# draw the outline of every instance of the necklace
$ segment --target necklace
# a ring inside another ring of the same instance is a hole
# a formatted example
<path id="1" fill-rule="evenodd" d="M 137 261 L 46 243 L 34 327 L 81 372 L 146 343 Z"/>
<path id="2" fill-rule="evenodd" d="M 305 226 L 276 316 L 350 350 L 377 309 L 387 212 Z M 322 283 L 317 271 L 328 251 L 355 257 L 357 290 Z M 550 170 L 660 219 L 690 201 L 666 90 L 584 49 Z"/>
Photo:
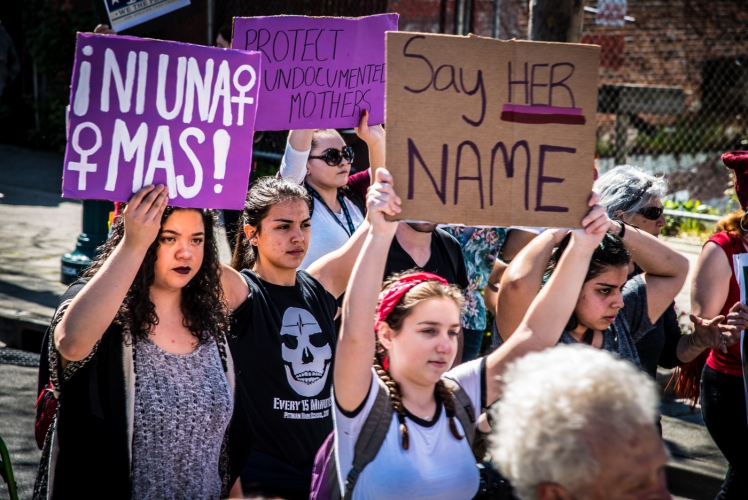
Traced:
<path id="1" fill-rule="evenodd" d="M 336 223 L 345 231 L 347 236 L 352 236 L 356 229 L 351 217 L 350 213 L 347 207 L 343 196 L 340 190 L 337 190 L 337 194 L 336 197 L 342 208 L 343 213 L 347 223 L 348 230 L 343 224 L 334 212 L 330 208 L 318 192 L 313 188 L 307 184 L 304 185 L 314 200 L 319 201 L 332 216 Z"/>

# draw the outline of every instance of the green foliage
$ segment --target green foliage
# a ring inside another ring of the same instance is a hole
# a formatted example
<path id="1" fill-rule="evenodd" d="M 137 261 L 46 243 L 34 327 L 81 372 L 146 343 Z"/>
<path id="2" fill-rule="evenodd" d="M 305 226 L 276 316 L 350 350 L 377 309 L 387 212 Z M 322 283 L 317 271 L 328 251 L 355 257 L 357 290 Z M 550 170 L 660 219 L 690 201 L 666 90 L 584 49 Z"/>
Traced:
<path id="1" fill-rule="evenodd" d="M 663 227 L 661 234 L 667 236 L 684 236 L 697 237 L 703 240 L 707 239 L 713 233 L 714 227 L 714 223 L 707 221 L 678 217 L 666 216 L 667 225 Z M 677 202 L 668 200 L 663 203 L 664 209 L 683 211 L 693 213 L 715 215 L 720 215 L 720 211 L 702 203 L 697 200 L 690 200 L 683 202 Z"/>
<path id="2" fill-rule="evenodd" d="M 600 157 L 611 157 L 615 155 L 615 143 L 611 141 L 612 142 L 607 142 L 603 140 L 599 139 L 596 142 L 596 154 Z"/>
<path id="3" fill-rule="evenodd" d="M 29 143 L 48 149 L 64 150 L 65 142 L 65 108 L 69 102 L 71 77 L 75 53 L 76 33 L 80 31 L 92 31 L 97 23 L 96 13 L 91 3 L 85 8 L 77 7 L 75 0 L 26 0 L 22 2 L 24 31 L 28 35 L 25 41 L 28 54 L 36 65 L 39 84 L 39 97 L 38 109 L 40 120 L 40 131 L 28 130 Z M 23 97 L 33 106 L 33 95 L 27 95 Z"/>
<path id="4" fill-rule="evenodd" d="M 279 167 L 277 164 L 261 160 L 258 160 L 255 164 L 254 168 L 256 169 L 255 177 L 258 178 L 269 176 L 274 176 L 278 173 Z"/>
<path id="5" fill-rule="evenodd" d="M 700 152 L 725 151 L 743 149 L 748 142 L 748 127 L 740 121 L 739 117 L 735 120 L 728 116 L 707 111 L 696 114 L 692 113 L 682 116 L 674 126 L 657 126 L 651 134 L 639 132 L 634 141 L 629 147 L 628 154 L 658 155 L 663 154 L 694 154 Z M 606 141 L 598 140 L 596 144 L 596 152 L 602 157 L 609 157 L 615 155 L 615 145 L 614 140 Z"/>

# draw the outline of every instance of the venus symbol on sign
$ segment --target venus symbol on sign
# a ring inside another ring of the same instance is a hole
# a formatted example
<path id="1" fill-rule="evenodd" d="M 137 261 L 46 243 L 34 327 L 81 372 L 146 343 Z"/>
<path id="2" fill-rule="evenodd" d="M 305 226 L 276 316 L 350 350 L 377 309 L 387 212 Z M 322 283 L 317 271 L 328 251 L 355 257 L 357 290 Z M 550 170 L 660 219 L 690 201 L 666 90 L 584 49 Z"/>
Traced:
<path id="1" fill-rule="evenodd" d="M 241 65 L 235 72 L 233 76 L 233 83 L 235 88 L 241 94 L 237 97 L 231 97 L 231 102 L 239 104 L 238 109 L 238 116 L 237 125 L 244 125 L 244 104 L 254 104 L 254 97 L 246 97 L 246 93 L 250 91 L 254 86 L 256 82 L 256 74 L 253 68 L 248 65 Z M 250 77 L 249 82 L 243 86 L 239 84 L 239 75 L 245 71 L 249 73 Z"/>
<path id="2" fill-rule="evenodd" d="M 97 168 L 97 163 L 88 163 L 88 157 L 98 151 L 102 144 L 101 132 L 98 126 L 91 122 L 83 122 L 76 127 L 72 137 L 72 149 L 81 156 L 79 162 L 69 161 L 66 169 L 79 172 L 78 183 L 78 190 L 82 191 L 86 190 L 86 174 L 95 172 Z M 91 148 L 83 150 L 80 144 L 80 137 L 81 131 L 86 128 L 91 129 L 95 135 L 95 143 Z"/>

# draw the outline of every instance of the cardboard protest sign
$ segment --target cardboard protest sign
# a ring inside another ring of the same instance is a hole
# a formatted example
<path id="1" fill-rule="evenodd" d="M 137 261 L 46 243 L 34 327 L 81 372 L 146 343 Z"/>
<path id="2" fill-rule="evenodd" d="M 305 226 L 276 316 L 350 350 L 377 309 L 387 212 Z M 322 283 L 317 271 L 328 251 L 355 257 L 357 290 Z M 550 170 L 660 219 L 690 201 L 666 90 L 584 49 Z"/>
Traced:
<path id="1" fill-rule="evenodd" d="M 68 141 L 64 164 L 63 197 L 125 201 L 145 184 L 168 184 L 171 206 L 242 209 L 246 194 L 251 164 L 253 134 L 260 74 L 260 54 L 145 39 L 78 33 L 72 83 Z"/>
<path id="2" fill-rule="evenodd" d="M 383 14 L 359 18 L 344 18 L 289 16 L 234 18 L 232 48 L 256 51 L 262 53 L 262 82 L 257 120 L 257 130 L 278 130 L 328 128 L 349 128 L 357 125 L 363 108 L 370 111 L 370 125 L 384 122 L 385 60 L 385 31 L 397 31 L 398 14 Z"/>
<path id="3" fill-rule="evenodd" d="M 386 165 L 395 178 L 395 187 L 403 202 L 403 210 L 398 219 L 474 225 L 564 227 L 579 227 L 585 213 L 593 179 L 599 46 L 498 40 L 474 37 L 389 32 L 387 36 L 387 108 Z"/>

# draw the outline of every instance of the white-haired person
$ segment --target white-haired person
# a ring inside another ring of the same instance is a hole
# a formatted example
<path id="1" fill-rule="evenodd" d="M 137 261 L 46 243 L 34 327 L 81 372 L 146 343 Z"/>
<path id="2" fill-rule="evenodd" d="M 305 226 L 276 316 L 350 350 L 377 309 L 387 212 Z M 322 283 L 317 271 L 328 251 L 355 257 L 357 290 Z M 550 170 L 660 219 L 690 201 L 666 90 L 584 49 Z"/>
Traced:
<path id="1" fill-rule="evenodd" d="M 592 195 L 590 203 L 593 207 L 581 222 L 584 229 L 571 231 L 569 247 L 546 286 L 537 295 L 526 316 L 510 339 L 487 357 L 468 362 L 450 370 L 456 355 L 463 299 L 459 289 L 440 277 L 427 272 L 412 272 L 389 279 L 380 295 L 379 290 L 391 243 L 398 229 L 398 223 L 385 221 L 385 215 L 398 215 L 400 201 L 393 189 L 391 174 L 380 168 L 367 196 L 368 219 L 371 225 L 349 281 L 343 308 L 342 327 L 335 356 L 333 379 L 335 442 L 339 487 L 348 499 L 472 499 L 479 488 L 479 473 L 466 431 L 456 414 L 464 409 L 475 421 L 484 407 L 496 401 L 501 394 L 500 375 L 508 363 L 530 352 L 555 345 L 566 320 L 573 310 L 592 256 L 610 225 L 603 206 L 595 205 L 596 196 Z M 370 415 L 381 415 L 388 417 L 386 435 L 374 459 L 364 466 L 353 466 L 357 440 Z M 457 383 L 471 404 L 457 407 L 453 384 Z M 386 390 L 388 406 L 373 413 L 381 390 Z"/>
<path id="2" fill-rule="evenodd" d="M 511 482 L 521 500 L 664 500 L 672 498 L 667 489 L 665 470 L 668 454 L 655 426 L 659 403 L 654 382 L 630 363 L 617 359 L 609 353 L 577 346 L 562 346 L 557 348 L 529 354 L 512 364 L 502 376 L 504 385 L 502 398 L 491 411 L 495 428 L 490 439 L 490 450 L 493 462 Z"/>

